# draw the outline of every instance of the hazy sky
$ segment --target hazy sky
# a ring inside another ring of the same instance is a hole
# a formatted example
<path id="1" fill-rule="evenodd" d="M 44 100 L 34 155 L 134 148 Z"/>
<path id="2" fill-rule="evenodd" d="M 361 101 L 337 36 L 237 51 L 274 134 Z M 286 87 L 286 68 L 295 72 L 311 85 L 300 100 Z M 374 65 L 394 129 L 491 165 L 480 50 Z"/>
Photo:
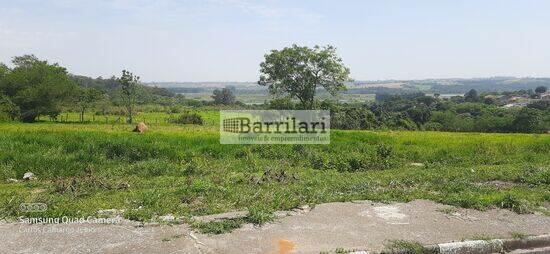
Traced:
<path id="1" fill-rule="evenodd" d="M 96 77 L 118 75 L 124 67 L 141 76 L 143 81 L 257 81 L 259 64 L 270 49 L 278 49 L 295 43 L 300 45 L 333 44 L 356 80 L 507 76 L 550 76 L 550 1 L 452 0 L 415 1 L 367 0 L 268 0 L 264 1 L 242 0 L 164 0 L 157 1 L 107 0 L 0 0 L 0 62 L 8 63 L 13 56 L 32 53 L 43 59 L 59 63 L 73 73 Z"/>

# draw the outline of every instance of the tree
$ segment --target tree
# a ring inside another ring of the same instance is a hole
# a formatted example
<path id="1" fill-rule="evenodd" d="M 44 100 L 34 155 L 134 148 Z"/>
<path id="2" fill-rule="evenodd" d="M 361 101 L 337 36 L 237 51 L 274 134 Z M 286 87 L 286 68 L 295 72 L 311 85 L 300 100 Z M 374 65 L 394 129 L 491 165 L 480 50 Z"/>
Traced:
<path id="1" fill-rule="evenodd" d="M 435 104 L 438 100 L 437 97 L 425 96 L 420 96 L 422 97 L 417 97 L 415 100 L 421 103 L 422 103 L 428 107 L 430 107 Z"/>
<path id="2" fill-rule="evenodd" d="M 131 124 L 133 121 L 133 110 L 136 102 L 137 92 L 138 86 L 140 82 L 138 76 L 134 76 L 131 72 L 124 70 L 123 69 L 121 77 L 116 79 L 120 84 L 122 93 L 121 95 L 122 103 L 126 109 L 128 114 L 128 118 L 127 122 Z"/>
<path id="3" fill-rule="evenodd" d="M 547 91 L 547 87 L 543 86 L 540 86 L 536 88 L 535 91 L 537 94 L 542 94 L 546 92 Z"/>
<path id="4" fill-rule="evenodd" d="M 475 89 L 471 89 L 471 90 L 467 92 L 464 96 L 464 100 L 467 102 L 477 102 L 479 101 L 479 97 L 477 91 Z"/>
<path id="5" fill-rule="evenodd" d="M 420 126 L 428 122 L 431 116 L 431 112 L 429 108 L 425 105 L 421 104 L 411 108 L 406 111 L 407 115 L 419 126 Z"/>
<path id="6" fill-rule="evenodd" d="M 224 88 L 220 90 L 219 89 L 215 89 L 212 96 L 211 96 L 213 99 L 215 104 L 228 105 L 234 104 L 236 101 L 236 99 L 232 91 L 228 88 Z"/>
<path id="7" fill-rule="evenodd" d="M 521 109 L 517 114 L 513 122 L 514 129 L 519 132 L 540 132 L 542 128 L 541 129 L 542 117 L 542 113 L 538 110 L 526 107 Z"/>
<path id="8" fill-rule="evenodd" d="M 15 120 L 19 115 L 20 111 L 18 106 L 10 100 L 10 98 L 2 93 L 0 93 L 0 113 L 6 114 L 11 120 Z M 7 74 L 8 76 L 8 74 L 10 70 L 5 64 L 1 63 L 0 64 L 0 87 L 2 82 L 2 81 Z"/>
<path id="9" fill-rule="evenodd" d="M 75 97 L 75 103 L 78 107 L 80 112 L 80 121 L 84 123 L 84 115 L 85 111 L 95 103 L 101 99 L 103 94 L 100 90 L 93 88 L 81 88 L 76 92 L 78 93 Z"/>
<path id="10" fill-rule="evenodd" d="M 46 61 L 40 60 L 33 55 L 22 55 L 24 56 L 14 57 L 12 61 L 15 67 L 10 70 L 4 65 L 0 66 L 0 92 L 4 97 L 3 101 L 9 104 L 12 118 L 18 118 L 22 121 L 27 122 L 33 122 L 41 115 L 48 115 L 55 118 L 59 113 L 61 105 L 69 99 L 76 86 L 69 78 L 66 69 L 56 64 L 50 64 Z"/>
<path id="11" fill-rule="evenodd" d="M 332 95 L 336 95 L 338 91 L 346 89 L 344 82 L 349 80 L 349 69 L 343 65 L 342 59 L 337 56 L 335 47 L 329 45 L 324 47 L 315 46 L 314 48 L 294 46 L 288 47 L 281 50 L 272 50 L 271 53 L 265 55 L 265 60 L 260 65 L 260 70 L 261 74 L 258 83 L 262 86 L 267 86 L 271 94 L 278 95 L 287 95 L 293 98 L 297 98 L 304 109 L 309 109 L 313 108 L 316 89 L 322 87 Z"/>
<path id="12" fill-rule="evenodd" d="M 10 70 L 5 64 L 1 63 L 0 64 L 0 80 L 4 79 L 2 78 L 4 77 L 8 74 Z"/>

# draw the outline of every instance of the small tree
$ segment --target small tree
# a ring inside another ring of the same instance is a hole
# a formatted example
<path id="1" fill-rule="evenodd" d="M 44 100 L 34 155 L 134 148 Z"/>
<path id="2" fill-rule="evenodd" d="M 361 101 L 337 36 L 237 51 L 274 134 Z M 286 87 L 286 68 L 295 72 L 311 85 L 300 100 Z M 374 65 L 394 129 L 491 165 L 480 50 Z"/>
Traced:
<path id="1" fill-rule="evenodd" d="M 128 118 L 127 122 L 131 124 L 133 121 L 133 111 L 136 101 L 137 93 L 137 89 L 140 81 L 138 76 L 134 76 L 131 72 L 124 70 L 123 69 L 121 77 L 116 80 L 121 84 L 122 97 L 122 102 L 128 113 Z"/>
<path id="2" fill-rule="evenodd" d="M 236 99 L 231 89 L 227 88 L 224 88 L 220 90 L 219 89 L 215 89 L 212 96 L 211 96 L 213 99 L 215 104 L 230 105 L 235 103 Z"/>
<path id="3" fill-rule="evenodd" d="M 329 46 L 322 47 L 316 46 L 312 48 L 294 45 L 291 47 L 287 47 L 281 50 L 272 50 L 271 53 L 265 55 L 265 60 L 260 65 L 260 69 L 261 75 L 258 83 L 263 86 L 267 86 L 271 94 L 278 95 L 287 95 L 293 98 L 297 98 L 304 109 L 309 109 L 313 108 L 315 92 L 318 87 L 322 87 L 332 95 L 336 95 L 338 91 L 346 89 L 344 82 L 349 80 L 349 69 L 343 65 L 342 59 L 336 55 L 336 48 Z"/>
<path id="4" fill-rule="evenodd" d="M 86 110 L 102 98 L 103 93 L 99 90 L 94 88 L 82 88 L 77 91 L 78 94 L 75 97 L 76 100 L 75 103 L 78 107 L 80 112 L 80 122 L 84 122 L 84 114 Z"/>

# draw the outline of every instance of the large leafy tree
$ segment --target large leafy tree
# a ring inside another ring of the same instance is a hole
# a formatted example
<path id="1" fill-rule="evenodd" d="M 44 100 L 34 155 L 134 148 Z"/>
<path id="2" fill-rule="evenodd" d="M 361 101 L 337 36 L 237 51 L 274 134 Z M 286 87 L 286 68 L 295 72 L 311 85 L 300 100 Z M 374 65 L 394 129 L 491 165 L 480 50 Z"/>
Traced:
<path id="1" fill-rule="evenodd" d="M 25 122 L 33 122 L 41 115 L 57 116 L 61 110 L 60 106 L 69 99 L 72 92 L 77 86 L 69 79 L 66 69 L 56 64 L 50 64 L 46 61 L 40 60 L 33 55 L 23 55 L 25 56 L 14 57 L 12 62 L 14 66 L 11 70 L 4 65 L 0 66 L 0 92 L 4 98 L 3 100 L 10 104 L 10 113 L 13 118 L 18 118 Z"/>
<path id="2" fill-rule="evenodd" d="M 316 89 L 322 87 L 332 95 L 336 95 L 338 91 L 345 89 L 345 82 L 349 80 L 349 69 L 345 67 L 341 58 L 337 56 L 335 47 L 329 45 L 324 47 L 316 46 L 312 48 L 294 45 L 280 50 L 273 50 L 268 54 L 265 55 L 265 60 L 260 65 L 260 69 L 261 75 L 258 83 L 263 86 L 267 86 L 271 94 L 284 95 L 298 99 L 304 109 L 309 109 L 313 108 Z"/>

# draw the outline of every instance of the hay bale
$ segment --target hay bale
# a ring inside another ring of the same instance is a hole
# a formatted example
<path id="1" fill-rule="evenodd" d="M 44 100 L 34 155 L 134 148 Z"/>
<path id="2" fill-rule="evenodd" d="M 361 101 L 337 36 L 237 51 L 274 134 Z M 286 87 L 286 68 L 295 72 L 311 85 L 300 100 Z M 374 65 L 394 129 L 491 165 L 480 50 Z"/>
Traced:
<path id="1" fill-rule="evenodd" d="M 143 122 L 139 122 L 133 131 L 134 132 L 143 133 L 148 130 L 148 129 L 147 125 Z"/>

